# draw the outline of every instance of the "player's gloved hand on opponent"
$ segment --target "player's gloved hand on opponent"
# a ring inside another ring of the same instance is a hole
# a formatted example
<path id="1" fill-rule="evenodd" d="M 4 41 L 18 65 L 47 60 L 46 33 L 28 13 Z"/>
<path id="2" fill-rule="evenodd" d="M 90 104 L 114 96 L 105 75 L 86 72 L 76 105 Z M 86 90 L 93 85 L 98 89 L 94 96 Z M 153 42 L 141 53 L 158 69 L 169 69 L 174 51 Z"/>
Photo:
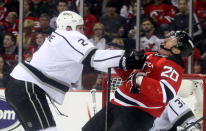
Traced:
<path id="1" fill-rule="evenodd" d="M 143 77 L 147 75 L 146 74 L 142 72 L 137 72 L 139 73 L 132 73 L 127 81 L 130 82 L 131 82 L 131 84 L 130 93 L 135 94 L 139 93 L 140 91 L 140 87 Z"/>
<path id="2" fill-rule="evenodd" d="M 125 52 L 121 59 L 120 60 L 119 67 L 124 70 L 134 69 L 138 69 L 142 68 L 142 66 L 145 60 L 144 54 L 144 50 L 136 51 L 137 50 L 134 50 L 130 51 L 125 51 Z"/>

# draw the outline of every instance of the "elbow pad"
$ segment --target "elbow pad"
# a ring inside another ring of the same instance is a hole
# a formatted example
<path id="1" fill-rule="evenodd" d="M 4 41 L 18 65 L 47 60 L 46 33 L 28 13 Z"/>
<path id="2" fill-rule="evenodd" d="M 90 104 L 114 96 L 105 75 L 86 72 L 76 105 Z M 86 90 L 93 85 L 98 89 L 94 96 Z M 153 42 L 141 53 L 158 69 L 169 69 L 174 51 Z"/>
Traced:
<path id="1" fill-rule="evenodd" d="M 91 67 L 91 61 L 92 57 L 95 53 L 97 49 L 92 49 L 94 50 L 91 50 L 87 56 L 86 56 L 82 62 L 83 65 L 86 65 Z"/>

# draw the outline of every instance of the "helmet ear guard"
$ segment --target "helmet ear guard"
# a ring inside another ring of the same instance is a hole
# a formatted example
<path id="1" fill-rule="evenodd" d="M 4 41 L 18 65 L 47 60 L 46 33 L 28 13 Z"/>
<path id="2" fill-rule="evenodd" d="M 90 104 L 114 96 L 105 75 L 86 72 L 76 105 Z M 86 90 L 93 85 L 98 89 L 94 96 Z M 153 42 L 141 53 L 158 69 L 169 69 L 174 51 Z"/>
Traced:
<path id="1" fill-rule="evenodd" d="M 189 37 L 189 35 L 184 31 L 176 31 L 174 34 L 174 35 L 177 39 L 177 43 L 174 47 L 180 50 L 182 52 L 180 53 L 182 57 L 186 57 L 192 55 L 192 53 L 195 47 L 192 41 L 191 37 Z"/>
<path id="2" fill-rule="evenodd" d="M 72 30 L 76 30 L 76 26 L 81 25 L 85 24 L 84 23 L 83 18 L 78 14 L 72 11 L 65 11 L 61 12 L 57 18 L 56 22 L 57 26 L 57 29 L 66 30 L 67 27 L 71 27 Z"/>

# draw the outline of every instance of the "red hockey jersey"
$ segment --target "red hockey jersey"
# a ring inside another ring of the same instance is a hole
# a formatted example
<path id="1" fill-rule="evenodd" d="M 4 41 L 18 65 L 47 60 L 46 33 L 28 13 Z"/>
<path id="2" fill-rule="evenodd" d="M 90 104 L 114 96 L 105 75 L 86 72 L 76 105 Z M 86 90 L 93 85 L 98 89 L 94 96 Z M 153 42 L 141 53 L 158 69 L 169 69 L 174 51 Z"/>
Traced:
<path id="1" fill-rule="evenodd" d="M 130 93 L 131 84 L 127 80 L 134 71 L 124 71 L 119 69 L 115 69 L 115 70 L 120 77 L 124 80 L 123 85 L 118 88 L 115 93 L 115 97 L 116 98 L 112 99 L 112 103 L 117 105 L 129 107 L 135 107 L 145 111 L 152 115 L 152 116 L 159 117 L 165 108 L 165 105 L 166 107 L 168 101 L 172 99 L 176 94 L 180 87 L 184 70 L 184 63 L 180 56 L 176 56 L 166 57 L 154 52 L 149 52 L 144 54 L 148 57 L 146 57 L 146 60 L 143 67 L 142 72 L 146 73 L 146 77 L 143 78 L 140 88 L 140 93 L 134 94 Z"/>
<path id="2" fill-rule="evenodd" d="M 155 19 L 158 25 L 164 24 L 168 24 L 172 22 L 172 19 L 173 21 L 176 14 L 176 11 L 174 6 L 163 3 L 158 5 L 152 4 L 147 6 L 147 8 L 146 6 L 144 10 L 145 14 Z"/>

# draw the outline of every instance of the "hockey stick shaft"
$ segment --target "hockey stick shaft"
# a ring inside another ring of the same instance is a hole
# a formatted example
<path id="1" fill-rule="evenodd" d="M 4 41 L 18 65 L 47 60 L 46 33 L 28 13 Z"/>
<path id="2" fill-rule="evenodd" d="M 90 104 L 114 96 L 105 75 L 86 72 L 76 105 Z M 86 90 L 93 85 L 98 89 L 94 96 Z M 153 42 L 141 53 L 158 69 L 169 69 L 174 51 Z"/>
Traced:
<path id="1" fill-rule="evenodd" d="M 187 131 L 187 129 L 188 129 L 201 121 L 205 119 L 206 119 L 206 115 L 202 116 L 204 117 L 199 118 L 196 122 L 192 123 L 183 130 L 183 131 Z"/>
<path id="2" fill-rule="evenodd" d="M 109 108 L 110 96 L 110 92 L 111 78 L 111 68 L 108 68 L 107 83 L 107 92 L 106 103 L 105 118 L 105 131 L 108 131 L 108 116 L 109 118 L 108 113 Z"/>
<path id="3" fill-rule="evenodd" d="M 202 20 L 197 23 L 194 23 L 192 26 L 193 29 L 194 27 L 194 26 L 198 25 L 206 21 L 206 18 Z M 185 30 L 187 33 L 189 29 L 189 28 L 188 26 Z"/>

